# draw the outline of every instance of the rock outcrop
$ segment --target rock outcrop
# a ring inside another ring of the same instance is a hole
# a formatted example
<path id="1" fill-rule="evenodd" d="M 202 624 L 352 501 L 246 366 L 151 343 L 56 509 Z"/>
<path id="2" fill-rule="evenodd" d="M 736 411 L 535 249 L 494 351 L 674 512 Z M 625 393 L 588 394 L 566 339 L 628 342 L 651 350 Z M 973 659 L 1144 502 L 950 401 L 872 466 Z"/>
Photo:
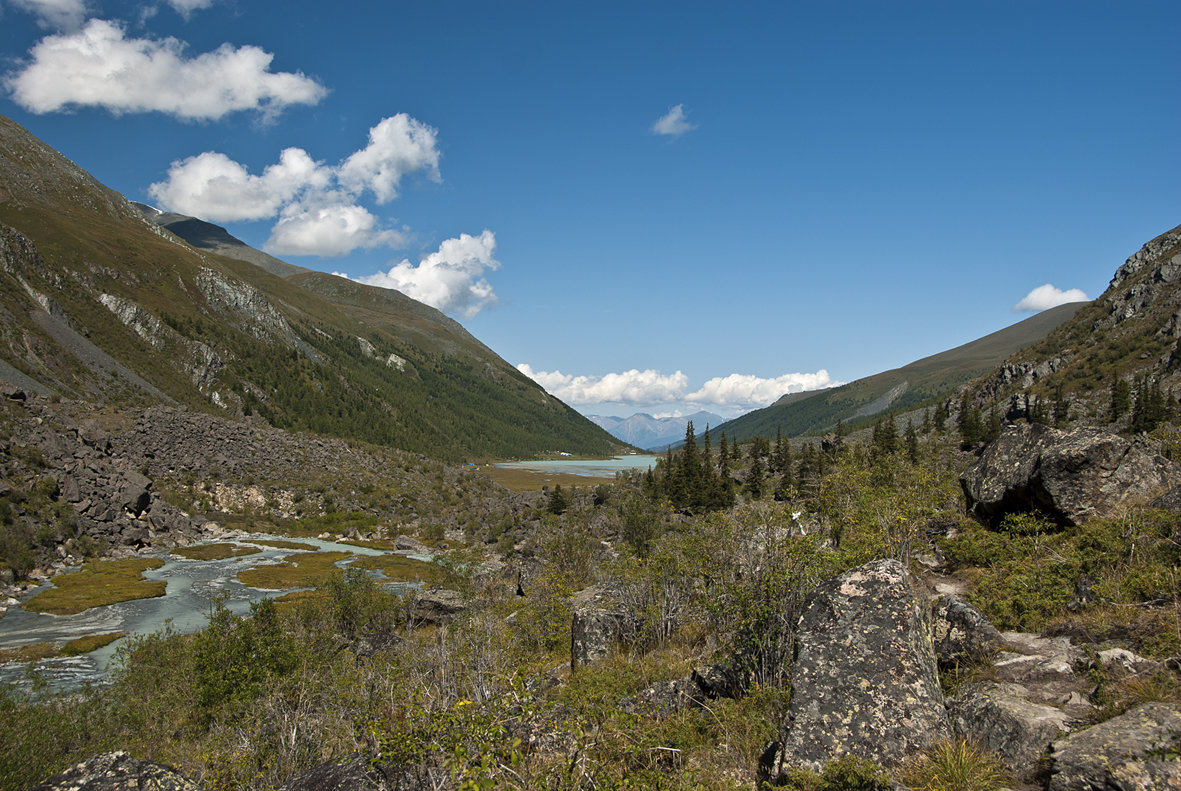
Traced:
<path id="1" fill-rule="evenodd" d="M 1181 467 L 1150 451 L 1140 443 L 1098 429 L 1083 427 L 1066 432 L 1036 424 L 1009 427 L 985 450 L 979 462 L 963 474 L 960 479 L 970 512 L 987 523 L 997 524 L 1006 514 L 1036 511 L 1064 525 L 1077 525 L 1087 520 L 1115 515 L 1126 505 L 1146 501 L 1181 483 Z"/>
<path id="2" fill-rule="evenodd" d="M 828 761 L 850 753 L 890 766 L 897 765 L 930 745 L 949 736 L 951 731 L 937 674 L 926 595 L 899 562 L 882 559 L 850 571 L 820 585 L 806 607 L 797 631 L 797 657 L 791 673 L 792 692 L 785 738 L 769 771 L 772 781 L 790 767 L 820 768 Z"/>
<path id="3" fill-rule="evenodd" d="M 1004 642 L 999 632 L 978 609 L 951 594 L 939 597 L 934 603 L 932 624 L 935 650 L 940 667 L 945 669 L 982 660 L 999 650 Z"/>
<path id="4" fill-rule="evenodd" d="M 416 623 L 430 623 L 438 625 L 446 624 L 453 620 L 461 613 L 467 609 L 468 605 L 459 591 L 438 587 L 434 587 L 415 593 L 411 599 L 409 609 L 411 620 Z"/>
<path id="5" fill-rule="evenodd" d="M 1181 704 L 1147 703 L 1120 716 L 1067 736 L 1053 744 L 1053 766 L 1048 791 L 1093 791 L 1097 789 L 1119 789 L 1123 791 L 1148 791 L 1152 789 L 1181 789 L 1181 762 L 1178 758 L 1181 735 Z"/>
<path id="6" fill-rule="evenodd" d="M 187 779 L 174 770 L 159 764 L 135 759 L 125 752 L 120 751 L 100 754 L 74 766 L 55 776 L 33 787 L 30 791 L 201 791 L 201 787 Z"/>

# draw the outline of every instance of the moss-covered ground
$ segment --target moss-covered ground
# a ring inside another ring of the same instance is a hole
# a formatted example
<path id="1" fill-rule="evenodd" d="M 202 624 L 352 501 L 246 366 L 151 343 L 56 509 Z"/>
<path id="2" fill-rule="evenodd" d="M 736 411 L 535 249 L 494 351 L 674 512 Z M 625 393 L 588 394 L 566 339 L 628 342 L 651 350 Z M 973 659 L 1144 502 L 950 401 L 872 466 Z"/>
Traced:
<path id="1" fill-rule="evenodd" d="M 267 590 L 283 590 L 305 587 L 314 587 L 325 583 L 334 572 L 340 571 L 334 564 L 351 556 L 349 552 L 327 551 L 325 552 L 311 552 L 292 557 L 279 563 L 257 566 L 238 572 L 237 577 L 242 584 L 255 588 Z"/>
<path id="2" fill-rule="evenodd" d="M 257 548 L 225 543 L 217 543 L 213 544 L 196 545 L 171 549 L 170 554 L 195 560 L 217 560 L 256 554 L 263 550 Z"/>
<path id="3" fill-rule="evenodd" d="M 131 559 L 92 561 L 84 564 L 79 571 L 60 574 L 52 579 L 53 587 L 34 596 L 23 604 L 25 610 L 58 615 L 75 614 L 91 608 L 137 599 L 164 596 L 166 587 L 165 581 L 146 581 L 141 574 L 146 570 L 160 568 L 165 561 L 154 558 L 133 558 Z"/>

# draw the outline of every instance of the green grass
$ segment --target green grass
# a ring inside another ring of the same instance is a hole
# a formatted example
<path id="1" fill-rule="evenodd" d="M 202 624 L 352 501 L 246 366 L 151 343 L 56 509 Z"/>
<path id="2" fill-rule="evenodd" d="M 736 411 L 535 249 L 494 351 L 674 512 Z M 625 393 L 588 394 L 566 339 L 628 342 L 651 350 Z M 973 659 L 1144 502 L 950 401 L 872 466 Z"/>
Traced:
<path id="1" fill-rule="evenodd" d="M 171 549 L 170 554 L 196 560 L 217 560 L 260 553 L 263 550 L 253 547 L 247 547 L 235 544 L 226 544 L 208 544 L 177 548 Z"/>
<path id="2" fill-rule="evenodd" d="M 239 572 L 237 576 L 241 583 L 250 587 L 268 590 L 283 590 L 305 587 L 313 587 L 325 583 L 334 571 L 340 571 L 334 564 L 349 557 L 351 553 L 336 551 L 325 551 L 305 554 L 277 564 L 257 566 Z"/>
<path id="3" fill-rule="evenodd" d="M 379 570 L 386 576 L 386 581 L 399 582 L 412 582 L 439 583 L 445 581 L 448 575 L 445 569 L 435 564 L 395 554 L 385 554 L 376 556 L 362 556 L 353 561 L 352 566 L 369 570 Z"/>
<path id="4" fill-rule="evenodd" d="M 61 649 L 61 656 L 75 656 L 91 652 L 107 645 L 125 636 L 124 632 L 115 632 L 81 637 L 67 642 Z"/>
<path id="5" fill-rule="evenodd" d="M 62 615 L 74 614 L 93 608 L 130 600 L 163 596 L 166 588 L 165 581 L 145 581 L 142 576 L 143 571 L 162 567 L 165 561 L 154 558 L 97 561 L 85 564 L 80 571 L 55 576 L 52 580 L 54 587 L 38 594 L 23 604 L 28 611 Z"/>

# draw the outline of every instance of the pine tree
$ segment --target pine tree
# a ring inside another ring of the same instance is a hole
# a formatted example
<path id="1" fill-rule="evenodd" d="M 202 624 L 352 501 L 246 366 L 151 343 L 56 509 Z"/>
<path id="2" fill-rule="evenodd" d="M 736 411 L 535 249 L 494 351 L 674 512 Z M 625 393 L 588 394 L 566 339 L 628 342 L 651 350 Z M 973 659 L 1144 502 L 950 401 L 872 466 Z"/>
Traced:
<path id="1" fill-rule="evenodd" d="M 911 464 L 918 464 L 920 460 L 920 455 L 918 437 L 913 422 L 908 422 L 904 437 L 904 446 L 907 457 Z"/>
<path id="2" fill-rule="evenodd" d="M 1117 374 L 1113 378 L 1110 388 L 1110 402 L 1108 416 L 1108 422 L 1115 422 L 1128 412 L 1131 406 L 1131 387 L 1128 382 Z"/>
<path id="3" fill-rule="evenodd" d="M 757 500 L 762 499 L 764 484 L 764 472 L 762 460 L 759 455 L 754 455 L 751 462 L 746 483 L 747 489 L 752 499 Z"/>

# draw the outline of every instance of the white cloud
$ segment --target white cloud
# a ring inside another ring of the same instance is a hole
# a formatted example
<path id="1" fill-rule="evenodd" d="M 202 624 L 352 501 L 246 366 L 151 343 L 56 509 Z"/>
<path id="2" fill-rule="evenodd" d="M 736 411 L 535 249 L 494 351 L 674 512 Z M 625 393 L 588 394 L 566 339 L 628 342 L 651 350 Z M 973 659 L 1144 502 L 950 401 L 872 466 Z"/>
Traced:
<path id="1" fill-rule="evenodd" d="M 701 405 L 710 405 L 722 408 L 747 410 L 768 406 L 784 394 L 819 389 L 840 384 L 832 381 L 827 370 L 821 369 L 814 373 L 790 373 L 774 378 L 762 378 L 751 375 L 735 374 L 710 379 L 698 390 L 685 396 L 687 401 Z"/>
<path id="2" fill-rule="evenodd" d="M 166 0 L 167 4 L 180 14 L 187 19 L 196 11 L 208 8 L 213 6 L 214 0 Z"/>
<path id="3" fill-rule="evenodd" d="M 498 269 L 500 265 L 494 256 L 496 235 L 485 229 L 477 238 L 467 234 L 443 241 L 437 251 L 426 256 L 416 265 L 405 259 L 387 271 L 355 279 L 362 283 L 396 290 L 447 313 L 470 318 L 497 301 L 493 288 L 483 276 L 484 271 Z"/>
<path id="4" fill-rule="evenodd" d="M 683 104 L 677 104 L 651 126 L 651 132 L 655 134 L 676 137 L 698 127 L 689 122 Z"/>
<path id="5" fill-rule="evenodd" d="M 363 193 L 370 190 L 381 204 L 395 197 L 401 178 L 415 171 L 425 171 L 430 178 L 439 179 L 437 131 L 404 113 L 382 120 L 369 131 L 369 144 L 334 167 L 316 161 L 302 148 L 288 148 L 282 152 L 278 163 L 266 167 L 260 175 L 252 175 L 245 166 L 218 152 L 207 152 L 172 163 L 165 180 L 151 185 L 148 192 L 162 208 L 216 222 L 279 218 L 265 247 L 272 253 L 290 255 L 342 256 L 360 248 L 401 247 L 405 240 L 400 232 L 380 227 L 379 219 L 358 201 Z M 461 309 L 477 311 L 496 299 L 489 285 L 478 277 L 470 278 L 465 290 L 459 286 L 456 259 L 437 262 L 430 256 L 418 268 L 405 261 L 393 269 L 410 288 L 418 288 L 451 305 L 445 294 L 466 293 Z M 490 254 L 482 266 L 496 268 Z M 442 280 L 450 284 L 449 289 L 438 286 Z"/>
<path id="6" fill-rule="evenodd" d="M 285 207 L 264 247 L 268 252 L 278 255 L 314 255 L 322 257 L 342 257 L 359 248 L 371 248 L 384 245 L 395 248 L 404 244 L 404 238 L 396 231 L 379 229 L 377 218 L 362 206 L 346 204 L 311 206 L 295 203 Z"/>
<path id="7" fill-rule="evenodd" d="M 610 373 L 600 377 L 566 375 L 558 371 L 549 372 L 535 371 L 527 364 L 522 363 L 516 367 L 549 392 L 567 403 L 581 405 L 607 403 L 639 404 L 664 403 L 681 400 L 688 385 L 688 378 L 680 370 L 666 376 L 655 370 L 650 369 L 642 371 L 634 369 L 619 373 Z"/>
<path id="8" fill-rule="evenodd" d="M 31 48 L 31 61 L 4 81 L 15 102 L 30 112 L 41 114 L 79 106 L 101 107 L 117 115 L 134 112 L 161 112 L 186 120 L 216 120 L 234 111 L 258 111 L 268 118 L 295 104 L 316 105 L 327 91 L 316 81 L 300 73 L 270 72 L 272 55 L 255 46 L 233 47 L 225 43 L 215 51 L 187 58 L 184 44 L 176 39 L 127 38 L 124 29 L 115 22 L 93 19 L 76 33 L 48 36 Z"/>
<path id="9" fill-rule="evenodd" d="M 367 147 L 349 156 L 339 169 L 339 180 L 344 187 L 356 193 L 369 188 L 375 195 L 379 203 L 385 203 L 397 197 L 397 189 L 403 176 L 415 171 L 424 171 L 435 180 L 439 180 L 437 137 L 437 130 L 402 113 L 383 120 L 371 129 Z"/>
<path id="10" fill-rule="evenodd" d="M 712 378 L 696 391 L 688 392 L 688 377 L 679 370 L 668 376 L 651 369 L 642 371 L 634 369 L 620 373 L 611 373 L 601 377 L 567 375 L 560 372 L 535 371 L 527 364 L 521 363 L 516 367 L 552 394 L 568 403 L 581 406 L 606 403 L 646 406 L 657 404 L 682 404 L 667 414 L 681 415 L 706 407 L 729 413 L 742 412 L 769 405 L 786 393 L 818 389 L 837 385 L 823 369 L 813 373 L 793 373 L 774 378 L 767 378 L 738 374 Z"/>
<path id="11" fill-rule="evenodd" d="M 1063 291 L 1050 284 L 1045 284 L 1034 289 L 1012 308 L 1012 312 L 1038 312 L 1067 303 L 1090 300 L 1084 292 L 1076 288 Z"/>
<path id="12" fill-rule="evenodd" d="M 166 181 L 152 184 L 148 189 L 149 194 L 166 209 L 214 222 L 263 219 L 277 215 L 283 205 L 295 200 L 304 190 L 326 190 L 332 177 L 331 170 L 316 162 L 301 148 L 288 148 L 281 153 L 279 162 L 266 168 L 261 176 L 250 175 L 244 166 L 217 152 L 206 152 L 171 164 Z"/>
<path id="13" fill-rule="evenodd" d="M 87 18 L 89 12 L 85 0 L 11 0 L 12 5 L 36 16 L 39 26 L 43 28 L 72 31 L 77 30 Z"/>

